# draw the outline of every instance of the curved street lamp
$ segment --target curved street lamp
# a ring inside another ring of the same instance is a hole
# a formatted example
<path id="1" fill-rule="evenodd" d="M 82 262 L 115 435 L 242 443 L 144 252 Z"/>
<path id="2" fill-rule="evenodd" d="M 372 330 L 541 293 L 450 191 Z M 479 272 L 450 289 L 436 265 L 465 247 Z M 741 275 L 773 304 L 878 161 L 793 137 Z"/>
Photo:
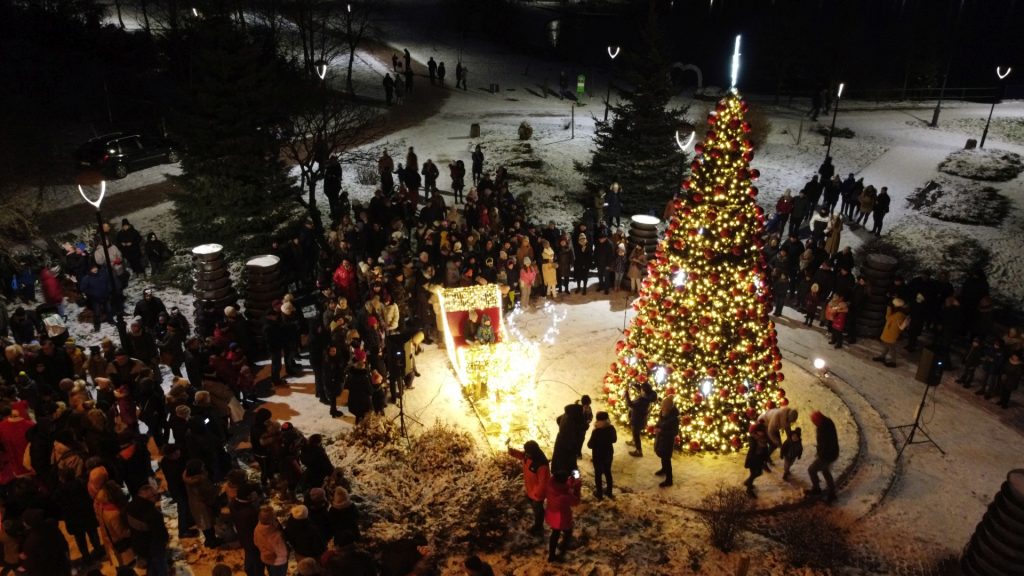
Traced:
<path id="1" fill-rule="evenodd" d="M 101 212 L 101 204 L 105 197 L 106 187 L 106 181 L 101 179 L 99 197 L 94 201 L 86 194 L 81 185 L 77 186 L 79 193 L 86 202 L 95 208 L 100 242 L 104 257 L 109 281 L 111 287 L 112 307 L 119 339 L 119 346 L 123 347 L 127 339 L 126 329 L 123 314 L 123 293 L 119 283 L 114 274 L 108 248 L 108 238 L 104 226 L 104 222 Z"/>
<path id="2" fill-rule="evenodd" d="M 999 83 L 997 86 L 996 94 L 993 95 L 993 100 L 983 133 L 979 146 L 979 149 L 983 149 L 989 129 L 995 106 L 1001 98 L 1001 90 L 997 89 L 1004 86 L 1001 81 L 1008 77 L 1012 70 L 1012 67 L 1008 67 L 1004 73 L 1001 68 L 1002 67 L 997 66 L 996 73 Z"/>
<path id="3" fill-rule="evenodd" d="M 621 46 L 613 46 L 609 45 L 607 48 L 607 52 L 611 60 L 612 65 L 610 70 L 606 95 L 606 104 L 604 114 L 604 122 L 607 123 L 608 119 L 608 114 L 610 102 L 610 93 L 614 69 L 614 61 L 621 51 Z"/>

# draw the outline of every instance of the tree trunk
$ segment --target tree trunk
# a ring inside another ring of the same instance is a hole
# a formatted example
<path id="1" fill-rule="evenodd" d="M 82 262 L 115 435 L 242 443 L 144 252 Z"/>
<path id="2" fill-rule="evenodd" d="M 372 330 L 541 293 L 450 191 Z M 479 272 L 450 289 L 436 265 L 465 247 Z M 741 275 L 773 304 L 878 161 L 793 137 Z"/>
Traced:
<path id="1" fill-rule="evenodd" d="M 122 15 L 121 2 L 120 0 L 115 0 L 114 3 L 120 28 L 123 30 L 126 28 Z"/>
<path id="2" fill-rule="evenodd" d="M 355 51 L 354 47 L 350 50 L 347 68 L 346 83 L 346 89 L 350 94 L 354 94 L 353 75 L 353 68 Z"/>
<path id="3" fill-rule="evenodd" d="M 143 24 L 144 30 L 147 35 L 151 35 L 151 27 L 148 15 L 148 0 L 140 0 L 139 4 L 143 19 Z"/>
<path id="4" fill-rule="evenodd" d="M 317 179 L 314 174 L 310 174 L 307 179 L 308 185 L 308 212 L 314 226 L 314 230 L 319 244 L 319 239 L 323 238 L 325 234 L 321 213 L 316 202 L 316 189 Z"/>

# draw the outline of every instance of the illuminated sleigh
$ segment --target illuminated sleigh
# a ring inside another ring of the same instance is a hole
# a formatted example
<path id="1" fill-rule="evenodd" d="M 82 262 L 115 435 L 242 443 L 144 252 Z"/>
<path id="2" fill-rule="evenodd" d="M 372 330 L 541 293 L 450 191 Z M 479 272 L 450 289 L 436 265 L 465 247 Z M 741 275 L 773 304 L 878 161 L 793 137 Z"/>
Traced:
<path id="1" fill-rule="evenodd" d="M 540 353 L 535 344 L 510 338 L 504 322 L 500 288 L 493 284 L 438 290 L 437 294 L 449 360 L 460 381 L 463 391 L 480 417 L 491 440 L 505 440 L 512 432 L 529 440 L 536 432 L 532 417 L 535 394 L 535 375 Z M 487 344 L 471 343 L 461 331 L 467 317 L 474 311 L 479 314 L 481 322 L 484 316 L 490 318 L 495 342 Z"/>

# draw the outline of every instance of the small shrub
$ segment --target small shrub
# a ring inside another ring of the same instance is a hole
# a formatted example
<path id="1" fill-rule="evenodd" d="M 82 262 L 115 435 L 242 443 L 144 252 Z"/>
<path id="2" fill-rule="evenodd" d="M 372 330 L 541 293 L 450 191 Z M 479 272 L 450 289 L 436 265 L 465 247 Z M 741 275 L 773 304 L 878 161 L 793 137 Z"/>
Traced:
<path id="1" fill-rule="evenodd" d="M 726 488 L 720 485 L 717 490 L 704 498 L 701 503 L 701 509 L 698 513 L 702 523 L 709 529 L 709 538 L 712 545 L 721 550 L 727 552 L 734 549 L 741 531 L 747 527 L 749 520 L 748 516 L 751 508 L 750 500 L 743 490 L 736 487 Z"/>
<path id="2" fill-rule="evenodd" d="M 533 132 L 533 127 L 526 121 L 522 121 L 518 128 L 518 135 L 520 140 L 528 140 L 532 138 Z"/>
<path id="3" fill-rule="evenodd" d="M 784 548 L 784 552 L 789 563 L 799 567 L 806 566 L 815 569 L 825 569 L 845 566 L 850 556 L 850 549 L 847 539 L 847 531 L 838 525 L 830 514 L 820 507 L 815 507 L 797 511 L 784 517 L 779 525 L 779 539 Z"/>
<path id="4" fill-rule="evenodd" d="M 700 572 L 703 562 L 707 552 L 704 548 L 696 548 L 689 546 L 687 548 L 687 557 L 688 563 L 692 571 L 696 573 Z"/>
<path id="5" fill-rule="evenodd" d="M 1024 169 L 1024 159 L 1018 154 L 1002 150 L 992 149 L 967 149 L 954 152 L 938 165 L 938 169 L 942 172 L 953 175 L 976 180 L 1004 182 L 1016 178 Z"/>
<path id="6" fill-rule="evenodd" d="M 364 420 L 354 427 L 350 433 L 345 437 L 346 443 L 353 446 L 360 446 L 371 449 L 377 449 L 391 446 L 397 443 L 401 436 L 399 426 L 389 418 L 371 412 Z"/>
<path id="7" fill-rule="evenodd" d="M 378 184 L 380 178 L 376 167 L 367 165 L 356 165 L 356 180 L 359 185 L 375 186 Z"/>
<path id="8" fill-rule="evenodd" d="M 852 129 L 839 127 L 834 130 L 833 136 L 836 138 L 852 139 L 855 135 Z M 830 131 L 830 128 L 825 126 L 819 126 L 816 130 L 817 133 L 827 137 Z"/>

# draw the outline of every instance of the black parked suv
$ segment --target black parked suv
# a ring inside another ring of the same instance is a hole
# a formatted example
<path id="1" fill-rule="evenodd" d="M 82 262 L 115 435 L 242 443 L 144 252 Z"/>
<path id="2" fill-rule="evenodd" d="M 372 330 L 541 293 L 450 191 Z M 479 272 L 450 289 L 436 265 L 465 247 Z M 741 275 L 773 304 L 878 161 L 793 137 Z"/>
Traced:
<path id="1" fill-rule="evenodd" d="M 177 146 L 169 140 L 162 138 L 153 138 L 137 134 L 113 133 L 91 139 L 77 150 L 78 168 L 97 170 L 106 175 L 120 179 L 126 177 L 129 172 L 165 163 L 177 163 L 180 158 Z"/>

